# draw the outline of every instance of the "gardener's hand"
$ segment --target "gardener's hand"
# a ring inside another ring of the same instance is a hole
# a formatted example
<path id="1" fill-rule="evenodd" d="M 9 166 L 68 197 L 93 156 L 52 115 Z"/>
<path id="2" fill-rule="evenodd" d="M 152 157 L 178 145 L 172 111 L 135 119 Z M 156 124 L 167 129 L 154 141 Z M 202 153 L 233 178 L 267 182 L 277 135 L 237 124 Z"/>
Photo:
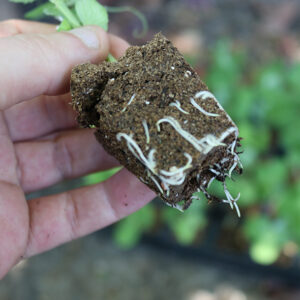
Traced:
<path id="1" fill-rule="evenodd" d="M 108 225 L 140 208 L 154 197 L 153 193 L 125 170 L 104 183 L 26 202 L 24 194 L 49 186 L 60 181 L 116 166 L 117 161 L 107 154 L 96 141 L 91 130 L 77 129 L 74 114 L 69 104 L 71 98 L 68 93 L 70 73 L 73 66 L 89 61 L 99 62 L 105 59 L 109 52 L 116 56 L 120 56 L 128 46 L 126 42 L 95 27 L 75 30 L 71 33 L 56 33 L 54 26 L 30 22 L 9 21 L 0 23 L 0 278 L 4 276 L 19 260 L 47 250 Z"/>

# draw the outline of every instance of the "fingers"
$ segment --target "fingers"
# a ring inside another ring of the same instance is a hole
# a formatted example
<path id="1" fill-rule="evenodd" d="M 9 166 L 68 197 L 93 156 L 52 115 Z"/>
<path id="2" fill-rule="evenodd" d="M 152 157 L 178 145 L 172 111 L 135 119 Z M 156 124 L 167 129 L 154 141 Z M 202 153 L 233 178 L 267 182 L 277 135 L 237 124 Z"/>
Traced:
<path id="1" fill-rule="evenodd" d="M 70 105 L 71 97 L 69 93 L 61 96 L 41 96 L 32 100 L 20 103 L 4 111 L 4 114 L 11 138 L 13 142 L 25 141 L 38 138 L 59 130 L 65 130 L 77 127 L 76 114 Z"/>
<path id="2" fill-rule="evenodd" d="M 29 221 L 29 215 L 28 208 L 23 191 L 19 186 L 0 180 L 0 221 L 0 238 L 1 242 L 0 253 L 0 279 L 21 259 L 26 248 L 28 235 Z"/>
<path id="3" fill-rule="evenodd" d="M 67 33 L 55 33 L 46 35 L 42 34 L 23 34 L 0 39 L 0 88 L 1 92 L 0 101 L 0 109 L 6 109 L 17 103 L 36 97 L 43 94 L 58 94 L 67 90 L 69 86 L 69 80 L 72 67 L 78 64 L 89 61 L 94 62 L 103 60 L 107 57 L 109 50 L 109 42 L 107 33 L 100 28 L 95 26 L 87 26 L 89 27 L 78 28 Z"/>
<path id="4" fill-rule="evenodd" d="M 17 160 L 15 156 L 14 150 L 14 146 L 10 139 L 5 120 L 4 116 L 2 111 L 0 111 L 0 183 L 1 181 L 8 182 L 14 184 L 18 184 L 17 164 Z M 1 218 L 0 220 L 0 228 L 1 226 Z M 1 209 L 1 204 L 0 206 L 0 211 Z M 1 189 L 0 192 L 1 194 Z"/>
<path id="5" fill-rule="evenodd" d="M 14 142 L 30 140 L 31 139 L 35 139 L 58 130 L 64 130 L 76 127 L 76 115 L 70 104 L 71 100 L 70 93 L 59 96 L 41 96 L 31 100 L 20 103 L 11 107 L 4 111 L 4 113 L 11 137 Z M 110 35 L 109 38 L 111 53 L 116 57 L 123 55 L 125 51 L 129 46 L 127 42 L 115 36 Z"/>
<path id="6" fill-rule="evenodd" d="M 111 224 L 137 210 L 154 198 L 154 193 L 150 190 L 136 178 L 126 170 L 123 170 L 107 181 L 97 185 L 76 190 L 53 196 L 36 199 L 29 201 L 31 228 L 27 250 L 25 256 L 28 257 L 47 250 L 69 241 L 87 234 Z"/>
<path id="7" fill-rule="evenodd" d="M 11 19 L 6 21 L 0 22 L 0 38 L 5 37 L 6 37 L 18 34 L 31 33 L 44 33 L 44 34 L 56 32 L 55 31 L 56 26 L 45 23 L 36 22 L 30 21 L 19 20 L 15 19 Z"/>
<path id="8" fill-rule="evenodd" d="M 114 35 L 109 35 L 110 47 L 110 53 L 116 58 L 118 58 L 125 54 L 125 52 L 129 46 L 128 42 Z"/>
<path id="9" fill-rule="evenodd" d="M 63 133 L 52 139 L 39 141 L 15 144 L 15 149 L 19 165 L 20 183 L 25 192 L 30 192 L 52 185 L 65 179 L 73 178 L 85 175 L 89 173 L 112 168 L 119 165 L 116 159 L 106 153 L 101 145 L 97 142 L 92 130 L 88 129 L 79 129 L 72 131 Z"/>

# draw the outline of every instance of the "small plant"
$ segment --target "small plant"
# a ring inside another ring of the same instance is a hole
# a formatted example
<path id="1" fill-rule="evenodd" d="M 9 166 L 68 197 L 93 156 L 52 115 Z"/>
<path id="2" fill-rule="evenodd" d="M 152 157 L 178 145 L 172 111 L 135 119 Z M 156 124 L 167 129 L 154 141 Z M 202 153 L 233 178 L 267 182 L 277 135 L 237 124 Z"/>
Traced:
<path id="1" fill-rule="evenodd" d="M 108 13 L 113 13 L 130 12 L 139 18 L 142 24 L 143 28 L 141 32 L 134 31 L 134 37 L 142 37 L 148 31 L 148 25 L 144 15 L 135 9 L 129 6 L 117 7 L 109 7 L 101 5 L 97 0 L 49 0 L 48 2 L 39 5 L 25 15 L 26 18 L 31 19 L 38 20 L 46 16 L 54 18 L 61 23 L 57 26 L 57 31 L 67 31 L 81 26 L 90 25 L 97 25 L 107 31 L 108 30 L 109 18 Z M 8 0 L 12 2 L 27 4 L 39 1 L 37 0 Z M 110 54 L 108 57 L 108 61 L 116 61 Z"/>

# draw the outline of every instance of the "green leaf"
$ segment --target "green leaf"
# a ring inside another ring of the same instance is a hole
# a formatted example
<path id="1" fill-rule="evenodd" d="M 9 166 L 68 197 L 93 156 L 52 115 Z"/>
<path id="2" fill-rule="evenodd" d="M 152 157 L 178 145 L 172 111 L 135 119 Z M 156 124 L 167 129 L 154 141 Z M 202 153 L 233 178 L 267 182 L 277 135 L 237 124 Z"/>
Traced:
<path id="1" fill-rule="evenodd" d="M 19 3 L 27 4 L 32 3 L 38 0 L 9 0 L 10 2 Z"/>
<path id="2" fill-rule="evenodd" d="M 257 127 L 252 125 L 250 122 L 243 122 L 239 124 L 239 126 L 240 136 L 244 138 L 243 142 L 242 140 L 243 147 L 246 151 L 248 147 L 255 149 L 258 153 L 261 152 L 265 151 L 269 146 L 270 142 L 270 135 L 269 128 L 261 126 Z"/>
<path id="3" fill-rule="evenodd" d="M 81 26 L 81 25 L 77 18 L 72 11 L 68 6 L 63 0 L 49 0 L 50 2 L 54 4 L 57 9 L 58 10 L 59 10 L 63 17 L 66 18 L 70 25 L 71 23 L 72 27 L 72 28 L 76 28 Z"/>
<path id="4" fill-rule="evenodd" d="M 51 6 L 46 7 L 44 10 L 44 14 L 47 16 L 51 16 L 59 19 L 63 18 L 63 14 L 51 3 L 50 2 Z"/>
<path id="5" fill-rule="evenodd" d="M 288 227 L 288 231 L 299 244 L 300 242 L 300 230 L 299 232 L 300 222 L 299 214 L 300 210 L 300 185 L 297 183 L 289 186 L 286 190 L 281 193 L 278 203 L 278 210 L 279 218 L 285 220 Z"/>
<path id="6" fill-rule="evenodd" d="M 246 236 L 252 242 L 250 248 L 250 254 L 253 260 L 261 264 L 270 264 L 276 261 L 284 244 L 288 239 L 288 233 L 286 223 L 282 220 L 272 220 L 264 216 L 254 216 L 247 219 L 244 225 L 244 232 Z"/>
<path id="7" fill-rule="evenodd" d="M 228 179 L 226 183 L 228 189 L 233 196 L 239 195 L 237 194 L 241 192 L 241 196 L 238 202 L 239 206 L 244 207 L 248 207 L 258 202 L 259 198 L 259 192 L 256 186 L 256 185 L 250 183 L 248 178 L 246 176 L 250 174 L 246 174 L 243 176 L 236 176 L 235 181 L 229 180 Z"/>
<path id="8" fill-rule="evenodd" d="M 110 53 L 107 58 L 107 61 L 110 62 L 117 62 L 117 60 L 118 59 L 114 58 Z"/>
<path id="9" fill-rule="evenodd" d="M 108 179 L 112 176 L 114 175 L 122 169 L 119 167 L 112 169 L 91 174 L 82 178 L 83 181 L 85 185 L 91 185 L 99 183 L 104 181 Z"/>
<path id="10" fill-rule="evenodd" d="M 275 262 L 278 258 L 280 254 L 281 247 L 275 242 L 271 239 L 264 239 L 258 241 L 251 245 L 250 250 L 250 255 L 254 261 L 260 264 L 265 265 L 269 265 Z"/>
<path id="11" fill-rule="evenodd" d="M 57 29 L 57 31 L 61 32 L 62 31 L 67 31 L 72 29 L 72 27 L 70 23 L 65 19 L 63 19 L 63 20 L 60 24 Z M 92 176 L 94 175 L 89 175 Z M 88 181 L 90 180 L 89 178 Z"/>
<path id="12" fill-rule="evenodd" d="M 226 110 L 233 119 L 238 123 L 246 120 L 249 119 L 250 115 L 253 110 L 254 103 L 253 98 L 254 100 L 256 96 L 256 92 L 253 88 L 246 86 L 240 86 L 236 91 L 234 97 L 230 96 L 230 102 L 226 106 Z"/>
<path id="13" fill-rule="evenodd" d="M 108 14 L 106 8 L 95 0 L 78 0 L 75 4 L 75 10 L 77 15 L 79 19 L 83 25 L 97 25 L 107 31 L 108 29 Z"/>
<path id="14" fill-rule="evenodd" d="M 258 71 L 257 82 L 257 86 L 263 91 L 269 92 L 273 92 L 276 90 L 280 90 L 283 86 L 283 79 L 285 74 L 284 73 L 285 69 L 283 63 L 279 60 L 277 60 L 273 62 L 266 65 L 263 65 L 259 72 Z"/>
<path id="15" fill-rule="evenodd" d="M 68 7 L 74 6 L 75 4 L 78 0 L 64 0 L 64 1 Z"/>
<path id="16" fill-rule="evenodd" d="M 25 16 L 25 18 L 34 20 L 38 20 L 44 17 L 45 13 L 45 9 L 52 7 L 56 7 L 51 3 L 46 3 L 41 5 L 40 5 L 26 13 Z"/>
<path id="17" fill-rule="evenodd" d="M 183 213 L 178 211 L 173 208 L 166 207 L 163 211 L 163 219 L 169 226 L 173 232 L 178 242 L 185 245 L 191 244 L 195 239 L 200 229 L 201 229 L 206 225 L 207 221 L 206 219 L 204 206 L 206 203 L 202 200 L 197 200 L 192 204 L 190 208 Z"/>
<path id="18" fill-rule="evenodd" d="M 255 186 L 259 189 L 259 193 L 262 198 L 270 199 L 274 199 L 277 193 L 286 188 L 286 182 L 288 178 L 288 170 L 284 162 L 280 159 L 273 159 L 268 161 L 263 162 L 258 165 L 255 171 L 255 182 L 256 180 Z"/>

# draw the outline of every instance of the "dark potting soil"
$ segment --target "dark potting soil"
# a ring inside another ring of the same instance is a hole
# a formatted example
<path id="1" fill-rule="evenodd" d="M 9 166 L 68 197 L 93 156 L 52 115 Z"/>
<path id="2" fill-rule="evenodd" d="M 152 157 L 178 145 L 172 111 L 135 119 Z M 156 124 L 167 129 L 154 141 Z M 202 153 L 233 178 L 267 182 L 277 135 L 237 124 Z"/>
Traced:
<path id="1" fill-rule="evenodd" d="M 239 171 L 239 159 L 235 149 L 239 145 L 238 130 L 236 126 L 192 68 L 174 46 L 163 35 L 157 34 L 152 41 L 141 47 L 130 47 L 124 56 L 114 63 L 105 62 L 99 65 L 87 64 L 80 65 L 74 68 L 71 77 L 72 105 L 78 113 L 78 121 L 82 127 L 97 127 L 96 136 L 107 152 L 113 155 L 123 165 L 158 194 L 168 203 L 174 206 L 180 201 L 184 201 L 183 208 L 187 208 L 191 202 L 193 193 L 201 190 L 209 200 L 219 200 L 206 192 L 210 182 L 215 179 L 224 182 L 226 177 L 234 170 Z M 233 203 L 230 195 L 228 200 Z"/>

